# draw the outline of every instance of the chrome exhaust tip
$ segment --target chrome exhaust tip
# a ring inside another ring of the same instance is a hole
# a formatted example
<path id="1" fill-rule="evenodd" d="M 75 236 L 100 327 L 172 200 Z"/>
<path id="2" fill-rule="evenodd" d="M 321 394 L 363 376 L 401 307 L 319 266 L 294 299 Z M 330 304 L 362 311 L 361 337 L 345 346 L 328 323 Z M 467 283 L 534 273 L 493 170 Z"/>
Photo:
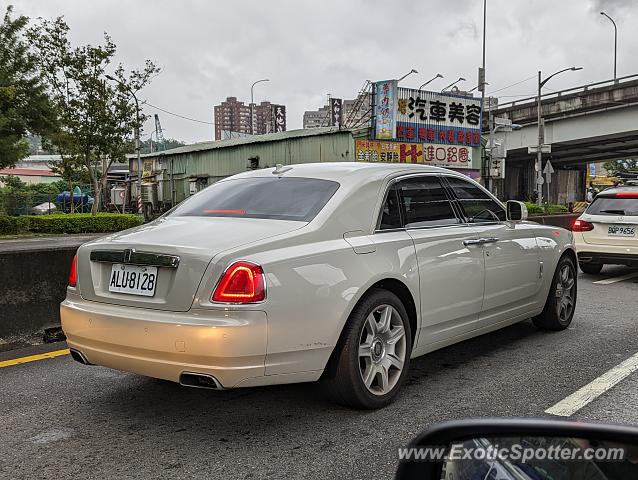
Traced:
<path id="1" fill-rule="evenodd" d="M 73 359 L 78 362 L 84 365 L 92 365 L 80 351 L 74 349 L 70 349 L 70 354 Z"/>
<path id="2" fill-rule="evenodd" d="M 208 374 L 204 374 L 189 372 L 182 372 L 179 378 L 180 385 L 189 387 L 198 388 L 220 390 L 224 389 L 219 381 L 213 376 Z"/>

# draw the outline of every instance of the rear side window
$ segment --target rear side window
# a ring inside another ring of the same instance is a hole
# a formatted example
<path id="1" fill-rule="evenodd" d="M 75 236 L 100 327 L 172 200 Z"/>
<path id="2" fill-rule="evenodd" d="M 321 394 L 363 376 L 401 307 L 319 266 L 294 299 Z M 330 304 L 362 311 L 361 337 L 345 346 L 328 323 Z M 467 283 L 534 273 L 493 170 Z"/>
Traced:
<path id="1" fill-rule="evenodd" d="M 396 184 L 395 184 L 389 189 L 381 211 L 378 230 L 387 230 L 391 229 L 402 228 L 401 216 L 399 198 L 397 193 Z"/>
<path id="2" fill-rule="evenodd" d="M 631 196 L 623 197 L 621 193 L 620 196 L 597 196 L 588 208 L 586 212 L 589 214 L 600 215 L 623 215 L 634 216 L 638 215 L 638 192 L 636 192 L 636 197 Z"/>
<path id="3" fill-rule="evenodd" d="M 337 182 L 322 179 L 283 177 L 264 178 L 260 177 L 225 180 L 214 184 L 181 204 L 170 215 L 175 216 L 234 217 L 289 220 L 309 222 L 320 212 L 339 187 Z"/>
<path id="4" fill-rule="evenodd" d="M 506 211 L 491 196 L 474 184 L 457 177 L 445 177 L 462 207 L 469 223 L 479 223 L 501 221 L 506 220 Z"/>
<path id="5" fill-rule="evenodd" d="M 405 228 L 413 228 L 427 226 L 449 225 L 459 223 L 452 206 L 439 179 L 435 177 L 422 177 L 420 178 L 410 179 L 399 182 L 398 187 L 398 191 L 403 205 L 405 218 Z"/>

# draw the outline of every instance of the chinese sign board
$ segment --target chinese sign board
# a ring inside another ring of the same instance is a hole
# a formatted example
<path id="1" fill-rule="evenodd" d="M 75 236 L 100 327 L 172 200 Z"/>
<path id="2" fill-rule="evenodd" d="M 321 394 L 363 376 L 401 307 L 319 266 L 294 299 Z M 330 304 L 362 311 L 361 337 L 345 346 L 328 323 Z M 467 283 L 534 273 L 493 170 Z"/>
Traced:
<path id="1" fill-rule="evenodd" d="M 397 80 L 389 80 L 374 83 L 375 101 L 375 122 L 374 135 L 376 139 L 390 139 L 394 138 L 396 126 L 396 106 L 397 84 Z"/>
<path id="2" fill-rule="evenodd" d="M 393 93 L 391 82 L 378 82 L 375 89 L 375 118 L 376 124 L 375 139 L 392 139 L 406 142 L 474 146 L 479 146 L 481 141 L 481 107 L 479 98 L 444 93 L 424 91 L 397 87 Z M 386 111 L 386 106 L 395 108 L 394 113 Z M 390 89 L 389 93 L 385 92 L 385 88 Z M 386 101 L 386 97 L 392 100 Z"/>
<path id="3" fill-rule="evenodd" d="M 286 131 L 286 107 L 283 105 L 272 105 L 273 132 L 281 132 Z"/>
<path id="4" fill-rule="evenodd" d="M 377 162 L 416 163 L 458 169 L 472 169 L 472 147 L 461 145 L 445 145 L 441 144 L 392 142 L 372 140 L 356 140 L 356 161 L 371 162 Z"/>
<path id="5" fill-rule="evenodd" d="M 153 161 L 151 160 L 144 160 L 142 164 L 142 178 L 146 178 L 151 176 L 152 175 L 153 165 Z"/>
<path id="6" fill-rule="evenodd" d="M 330 126 L 334 126 L 341 127 L 343 122 L 342 99 L 332 98 L 330 100 Z"/>

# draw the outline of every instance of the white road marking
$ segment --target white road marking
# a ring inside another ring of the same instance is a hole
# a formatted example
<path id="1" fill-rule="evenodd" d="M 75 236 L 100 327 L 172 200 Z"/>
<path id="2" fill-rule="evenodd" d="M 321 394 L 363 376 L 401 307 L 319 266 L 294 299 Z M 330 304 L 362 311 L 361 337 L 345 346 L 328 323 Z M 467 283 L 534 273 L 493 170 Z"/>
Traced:
<path id="1" fill-rule="evenodd" d="M 635 272 L 631 273 L 620 276 L 592 282 L 592 283 L 596 284 L 605 285 L 611 284 L 626 280 L 633 278 L 638 277 L 638 272 Z"/>
<path id="2" fill-rule="evenodd" d="M 638 352 L 618 365 L 609 370 L 605 373 L 545 411 L 545 413 L 558 416 L 570 416 L 585 406 L 610 389 L 632 373 L 638 370 Z"/>

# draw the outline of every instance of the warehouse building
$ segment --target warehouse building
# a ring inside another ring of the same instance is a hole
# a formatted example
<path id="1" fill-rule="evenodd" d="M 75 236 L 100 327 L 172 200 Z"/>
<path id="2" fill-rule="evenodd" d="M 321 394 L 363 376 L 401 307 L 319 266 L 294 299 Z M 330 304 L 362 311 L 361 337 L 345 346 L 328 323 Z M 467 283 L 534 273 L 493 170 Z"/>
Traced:
<path id="1" fill-rule="evenodd" d="M 144 201 L 158 202 L 162 205 L 178 202 L 220 179 L 249 170 L 272 167 L 279 163 L 286 164 L 344 161 L 355 161 L 355 140 L 367 138 L 368 129 L 348 130 L 330 127 L 307 130 L 295 130 L 256 136 L 219 141 L 199 143 L 169 150 L 141 155 L 142 159 L 142 177 L 144 185 L 153 184 L 156 191 L 149 195 Z M 132 179 L 136 178 L 137 166 L 135 156 L 129 155 L 129 167 Z"/>
<path id="2" fill-rule="evenodd" d="M 145 206 L 152 202 L 154 211 L 161 211 L 223 178 L 250 170 L 273 167 L 277 164 L 289 165 L 302 163 L 352 161 L 376 161 L 404 163 L 425 163 L 425 155 L 420 155 L 413 145 L 399 142 L 370 141 L 370 128 L 342 129 L 335 127 L 319 127 L 321 128 L 304 129 L 219 141 L 199 143 L 159 152 L 155 152 L 141 155 L 142 163 L 142 199 Z M 461 171 L 469 176 L 476 178 L 480 170 L 480 147 L 470 148 L 470 160 Z M 137 162 L 135 155 L 129 155 L 129 166 L 130 174 L 128 184 L 134 190 L 120 193 L 122 198 L 136 199 Z M 459 163 L 450 163 L 451 168 Z"/>

